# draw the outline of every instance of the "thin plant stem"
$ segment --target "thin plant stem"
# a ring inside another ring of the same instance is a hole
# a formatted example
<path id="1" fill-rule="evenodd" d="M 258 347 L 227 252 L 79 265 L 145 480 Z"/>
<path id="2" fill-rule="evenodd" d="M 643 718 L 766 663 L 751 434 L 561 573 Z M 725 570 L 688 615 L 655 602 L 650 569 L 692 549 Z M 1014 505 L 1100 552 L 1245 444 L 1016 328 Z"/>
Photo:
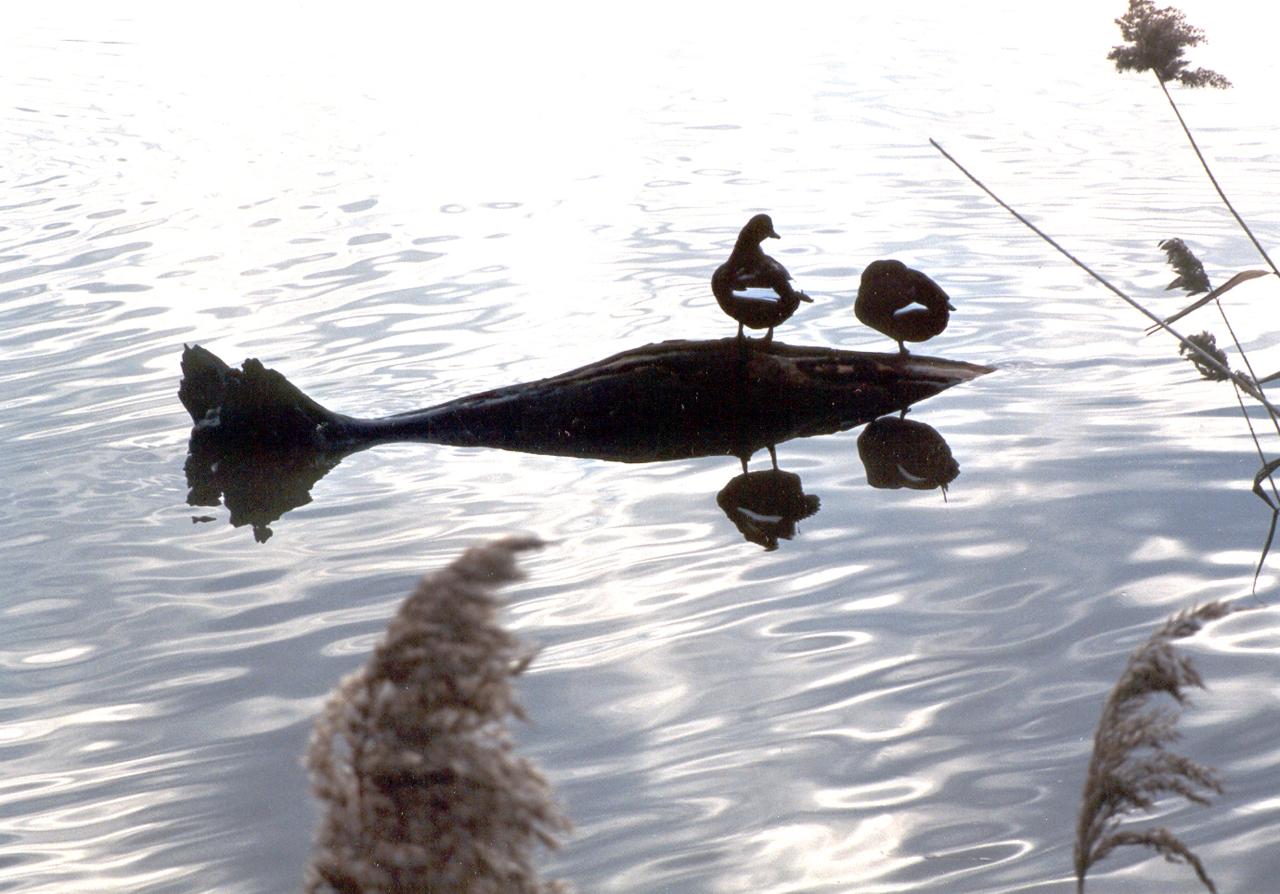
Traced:
<path id="1" fill-rule="evenodd" d="M 1083 271 L 1178 340 L 1181 344 L 1201 358 L 1205 364 L 1234 382 L 1253 398 L 1261 403 L 1273 417 L 1280 418 L 1280 411 L 1269 401 L 1256 384 L 1233 372 L 1206 351 L 1182 335 L 1145 307 L 1125 293 L 1070 252 L 1050 236 L 1005 202 L 950 154 L 935 140 L 931 138 L 930 143 L 971 181 L 1013 216 Z"/>
<path id="2" fill-rule="evenodd" d="M 1250 377 L 1256 382 L 1257 377 L 1247 354 L 1240 343 L 1225 311 L 1219 300 L 1215 298 L 1215 303 L 1222 319 L 1241 358 L 1245 365 Z M 1277 433 L 1280 434 L 1280 419 L 1273 415 L 1269 414 Z M 1245 418 L 1250 428 L 1251 436 L 1254 432 L 1250 418 L 1246 411 Z M 1267 461 L 1259 446 L 1259 454 L 1264 466 Z M 1238 400 L 1240 389 L 1233 379 L 1233 385 L 1236 389 Z M 1274 491 L 1275 487 L 1274 480 L 1269 477 Z M 1280 493 L 1276 493 L 1277 500 L 1280 504 Z M 1258 438 L 1254 435 L 1255 445 Z M 1242 410 L 1245 408 L 1241 401 Z"/>
<path id="3" fill-rule="evenodd" d="M 1253 575 L 1252 592 L 1257 598 L 1257 583 L 1266 557 L 1272 544 L 1277 523 L 1280 517 L 1280 495 L 1273 475 L 1268 474 L 1268 478 L 1273 494 L 1276 498 L 1276 502 L 1271 504 L 1272 516 L 1270 527 Z M 1243 399 L 1240 388 L 1233 383 L 1233 391 L 1249 429 L 1258 457 L 1264 469 L 1268 466 L 1268 461 L 1257 436 Z"/>
<path id="4" fill-rule="evenodd" d="M 1275 274 L 1280 277 L 1280 271 L 1265 250 L 1246 223 L 1227 197 L 1212 171 L 1167 87 L 1166 83 L 1153 70 L 1158 82 L 1176 117 L 1208 177 L 1224 204 Z"/>
<path id="5" fill-rule="evenodd" d="M 1235 386 L 1234 391 L 1251 435 L 1257 453 L 1260 461 L 1265 468 L 1268 462 L 1249 416 L 1239 388 Z M 1280 505 L 1280 491 L 1277 491 L 1277 486 L 1273 476 L 1269 475 L 1268 477 L 1273 493 L 1276 497 L 1277 505 Z"/>

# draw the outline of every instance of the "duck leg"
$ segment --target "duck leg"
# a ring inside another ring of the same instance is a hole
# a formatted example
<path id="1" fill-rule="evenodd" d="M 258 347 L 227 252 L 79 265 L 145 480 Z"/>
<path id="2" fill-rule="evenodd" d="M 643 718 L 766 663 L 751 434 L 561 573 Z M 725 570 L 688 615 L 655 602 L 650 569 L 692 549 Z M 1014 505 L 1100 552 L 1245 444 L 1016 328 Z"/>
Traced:
<path id="1" fill-rule="evenodd" d="M 777 472 L 778 468 L 775 445 L 769 445 L 767 449 L 771 458 L 773 470 Z"/>
<path id="2" fill-rule="evenodd" d="M 761 342 L 761 347 L 766 348 L 770 346 L 773 337 L 774 327 L 770 326 L 765 337 Z"/>

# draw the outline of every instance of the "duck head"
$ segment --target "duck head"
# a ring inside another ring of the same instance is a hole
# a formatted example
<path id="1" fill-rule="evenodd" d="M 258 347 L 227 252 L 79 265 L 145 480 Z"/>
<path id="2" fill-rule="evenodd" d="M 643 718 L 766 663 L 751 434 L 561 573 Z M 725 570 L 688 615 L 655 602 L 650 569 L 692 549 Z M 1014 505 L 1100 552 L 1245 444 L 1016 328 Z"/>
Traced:
<path id="1" fill-rule="evenodd" d="M 758 244 L 766 238 L 780 238 L 774 229 L 770 215 L 761 213 L 754 216 L 750 219 L 740 232 L 738 242 L 748 242 L 752 244 Z"/>

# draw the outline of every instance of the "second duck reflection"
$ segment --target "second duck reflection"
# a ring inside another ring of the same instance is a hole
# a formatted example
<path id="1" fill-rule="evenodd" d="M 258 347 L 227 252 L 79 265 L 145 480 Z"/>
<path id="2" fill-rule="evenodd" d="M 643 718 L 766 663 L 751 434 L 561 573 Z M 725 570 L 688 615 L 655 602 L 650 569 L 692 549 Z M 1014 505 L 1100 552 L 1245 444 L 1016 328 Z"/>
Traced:
<path id="1" fill-rule="evenodd" d="M 959 466 L 942 434 L 927 424 L 894 416 L 885 416 L 868 423 L 857 442 L 859 456 L 864 466 L 868 485 L 884 489 L 941 490 L 945 502 L 948 485 L 959 475 Z M 818 512 L 821 503 L 818 496 L 804 493 L 799 475 L 778 468 L 775 452 L 771 448 L 772 468 L 764 471 L 746 472 L 733 478 L 717 495 L 717 503 L 745 539 L 771 551 L 777 549 L 780 540 L 790 540 L 796 535 L 798 523 Z"/>
<path id="2" fill-rule="evenodd" d="M 802 303 L 813 299 L 791 285 L 792 276 L 781 263 L 764 252 L 761 245 L 766 238 L 779 238 L 769 214 L 757 214 L 741 229 L 729 258 L 715 270 L 711 282 L 713 293 L 721 309 L 738 323 L 738 338 L 745 345 L 744 328 L 768 330 L 758 347 L 765 349 L 771 344 L 775 327 L 787 321 Z M 904 342 L 923 342 L 945 331 L 953 307 L 946 292 L 925 274 L 893 259 L 873 261 L 863 272 L 853 311 L 859 321 L 897 341 L 900 353 L 908 353 Z"/>

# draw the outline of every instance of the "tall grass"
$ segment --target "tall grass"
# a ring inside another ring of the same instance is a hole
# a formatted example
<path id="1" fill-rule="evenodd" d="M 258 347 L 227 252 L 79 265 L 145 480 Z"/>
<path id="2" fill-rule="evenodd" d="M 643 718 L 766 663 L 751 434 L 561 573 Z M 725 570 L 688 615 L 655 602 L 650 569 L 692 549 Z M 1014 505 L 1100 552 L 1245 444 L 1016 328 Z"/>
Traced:
<path id="1" fill-rule="evenodd" d="M 1151 810 L 1162 796 L 1179 795 L 1199 804 L 1207 804 L 1209 794 L 1223 791 L 1215 771 L 1169 749 L 1178 738 L 1176 724 L 1182 707 L 1187 703 L 1186 689 L 1205 687 L 1191 660 L 1174 649 L 1173 640 L 1193 635 L 1207 622 L 1221 618 L 1232 610 L 1227 603 L 1216 601 L 1172 616 L 1131 654 L 1120 677 L 1107 698 L 1094 738 L 1094 746 L 1086 777 L 1077 824 L 1074 858 L 1078 894 L 1083 894 L 1088 869 L 1119 847 L 1138 845 L 1153 849 L 1169 860 L 1188 864 L 1211 893 L 1217 889 L 1198 856 L 1165 827 L 1134 829 L 1121 825 L 1132 813 Z M 1175 707 L 1151 706 L 1153 697 L 1169 696 Z"/>
<path id="2" fill-rule="evenodd" d="M 1231 84 L 1225 76 L 1204 68 L 1191 69 L 1183 53 L 1206 40 L 1203 31 L 1187 23 L 1183 12 L 1171 7 L 1158 8 L 1151 0 L 1130 0 L 1127 13 L 1116 21 L 1125 42 L 1112 48 L 1108 56 L 1120 71 L 1152 72 L 1216 193 L 1271 270 L 1254 269 L 1237 272 L 1216 289 L 1211 287 L 1202 264 L 1179 237 L 1159 242 L 1178 275 L 1170 287 L 1184 289 L 1191 295 L 1208 293 L 1164 320 L 1106 279 L 993 192 L 934 139 L 929 142 L 960 171 L 1002 207 L 1086 273 L 1152 321 L 1149 331 L 1163 330 L 1178 340 L 1180 352 L 1207 378 L 1232 382 L 1243 417 L 1249 428 L 1261 464 L 1254 481 L 1254 493 L 1267 504 L 1271 514 L 1270 526 L 1254 575 L 1254 589 L 1270 549 L 1280 517 L 1280 489 L 1272 476 L 1280 467 L 1280 459 L 1268 459 L 1243 399 L 1247 396 L 1263 408 L 1280 438 L 1280 409 L 1264 394 L 1263 385 L 1280 377 L 1280 372 L 1258 377 L 1220 298 L 1241 283 L 1260 276 L 1280 275 L 1280 270 L 1226 195 L 1194 137 L 1167 86 L 1171 81 L 1189 88 L 1205 87 L 1226 88 Z M 1227 356 L 1210 332 L 1184 336 L 1171 324 L 1210 302 L 1215 304 L 1245 370 L 1232 370 Z"/>
<path id="3" fill-rule="evenodd" d="M 1204 686 L 1190 660 L 1175 651 L 1172 641 L 1195 633 L 1205 623 L 1232 611 L 1226 603 L 1215 602 L 1174 615 L 1132 654 L 1106 702 L 1096 732 L 1077 824 L 1074 859 L 1078 893 L 1083 894 L 1088 869 L 1119 847 L 1138 845 L 1155 850 L 1167 859 L 1188 864 L 1208 891 L 1217 890 L 1201 860 L 1166 827 L 1134 829 L 1126 822 L 1136 813 L 1151 810 L 1162 796 L 1180 795 L 1201 805 L 1222 788 L 1216 772 L 1169 749 L 1178 736 L 1176 725 L 1188 688 Z M 1169 287 L 1204 296 L 1164 320 L 1104 278 L 991 190 L 933 139 L 932 145 L 992 199 L 1082 270 L 1152 321 L 1151 331 L 1162 330 L 1178 340 L 1181 351 L 1206 378 L 1230 381 L 1262 464 L 1254 478 L 1254 492 L 1271 508 L 1271 525 L 1254 574 L 1254 589 L 1274 537 L 1280 512 L 1280 493 L 1272 474 L 1280 468 L 1280 459 L 1268 459 L 1245 403 L 1246 396 L 1262 407 L 1280 438 L 1280 410 L 1267 398 L 1262 385 L 1280 377 L 1280 373 L 1258 377 L 1220 297 L 1247 279 L 1280 273 L 1264 247 L 1227 196 L 1169 90 L 1170 81 L 1190 88 L 1231 86 L 1223 75 L 1203 68 L 1191 69 L 1183 53 L 1204 41 L 1203 31 L 1188 24 L 1179 9 L 1158 7 L 1150 0 L 1130 0 L 1127 13 L 1116 21 L 1125 42 L 1113 48 L 1108 56 L 1120 71 L 1152 72 L 1180 127 L 1220 199 L 1270 269 L 1238 271 L 1215 290 L 1201 262 L 1181 238 L 1164 239 L 1159 244 L 1177 275 Z M 1211 302 L 1215 305 L 1245 371 L 1232 370 L 1226 353 L 1208 331 L 1184 337 L 1171 324 Z M 1173 707 L 1153 707 L 1150 700 L 1161 695 L 1172 699 Z"/>
<path id="4" fill-rule="evenodd" d="M 524 670 L 534 654 L 495 620 L 500 606 L 493 589 L 519 577 L 516 554 L 541 545 L 533 538 L 508 538 L 469 550 L 447 567 L 424 578 L 400 607 L 365 666 L 345 678 L 333 692 L 316 724 L 307 757 L 313 790 L 324 809 L 304 887 L 310 894 L 549 894 L 570 890 L 562 882 L 541 881 L 533 861 L 539 847 L 553 848 L 569 827 L 539 769 L 513 752 L 506 719 L 523 716 L 513 694 L 512 679 Z"/>

